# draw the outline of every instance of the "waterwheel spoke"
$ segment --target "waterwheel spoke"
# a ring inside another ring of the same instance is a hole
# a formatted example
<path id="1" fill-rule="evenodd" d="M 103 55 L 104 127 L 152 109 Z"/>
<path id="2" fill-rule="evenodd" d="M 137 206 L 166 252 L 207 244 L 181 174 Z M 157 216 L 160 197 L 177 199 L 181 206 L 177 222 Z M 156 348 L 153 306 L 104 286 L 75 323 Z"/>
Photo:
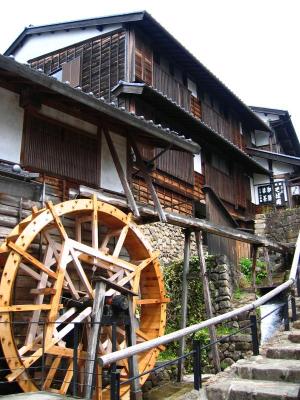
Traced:
<path id="1" fill-rule="evenodd" d="M 25 390 L 29 388 L 34 391 L 41 372 L 41 356 L 45 355 L 46 379 L 42 389 L 64 394 L 71 394 L 70 383 L 73 378 L 74 349 L 70 345 L 75 323 L 84 323 L 79 327 L 78 364 L 78 377 L 77 394 L 83 396 L 85 381 L 89 338 L 93 321 L 91 312 L 94 294 L 93 274 L 106 279 L 106 297 L 120 293 L 127 296 L 138 293 L 136 297 L 129 297 L 131 314 L 130 321 L 135 328 L 131 333 L 127 326 L 128 316 L 116 327 L 116 350 L 123 349 L 130 343 L 144 341 L 164 333 L 160 327 L 165 303 L 157 258 L 159 253 L 151 253 L 150 247 L 140 235 L 131 215 L 126 216 L 123 212 L 110 205 L 98 201 L 94 195 L 93 199 L 77 199 L 53 206 L 50 202 L 32 218 L 26 226 L 21 241 L 16 234 L 15 242 L 25 253 L 21 254 L 11 247 L 8 247 L 8 261 L 4 267 L 9 275 L 9 268 L 15 268 L 18 280 L 25 275 L 30 287 L 29 305 L 17 292 L 15 304 L 8 306 L 7 297 L 0 300 L 0 310 L 5 318 L 13 319 L 15 315 L 20 315 L 21 320 L 30 316 L 28 332 L 13 325 L 11 334 L 7 328 L 0 336 L 1 341 L 6 334 L 13 346 L 5 348 L 5 355 L 8 359 L 14 357 L 20 361 L 11 368 L 12 373 L 7 376 L 9 381 L 17 380 L 20 386 Z M 111 353 L 113 347 L 111 326 L 102 327 L 97 354 Z M 139 364 L 137 369 L 141 372 L 154 363 L 156 356 L 154 351 L 137 358 Z M 109 399 L 109 384 L 102 388 L 101 372 L 97 377 L 95 398 Z M 127 359 L 118 362 L 122 380 L 128 379 L 130 370 Z M 0 290 L 11 293 L 17 287 L 13 275 Z M 43 238 L 40 249 L 40 258 L 31 256 L 31 251 L 35 251 L 39 232 Z M 24 338 L 23 346 L 17 338 L 18 347 L 13 341 L 15 333 Z M 127 397 L 129 385 L 122 385 L 121 396 Z M 135 319 L 134 310 L 135 305 L 139 306 L 139 320 Z M 42 332 L 40 328 L 46 319 L 49 323 Z M 109 289 L 110 282 L 116 285 L 113 290 Z M 111 299 L 107 299 L 107 307 L 110 307 Z M 63 306 L 66 310 L 61 316 Z M 122 289 L 127 289 L 127 295 Z"/>

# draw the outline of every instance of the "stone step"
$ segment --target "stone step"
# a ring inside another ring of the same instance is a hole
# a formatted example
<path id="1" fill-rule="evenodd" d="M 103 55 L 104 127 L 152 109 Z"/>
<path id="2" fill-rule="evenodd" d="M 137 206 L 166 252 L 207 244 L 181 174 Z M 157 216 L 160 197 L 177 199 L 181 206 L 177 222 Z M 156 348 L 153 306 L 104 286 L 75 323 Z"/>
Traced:
<path id="1" fill-rule="evenodd" d="M 288 340 L 294 343 L 300 343 L 300 330 L 293 330 L 288 336 Z"/>
<path id="2" fill-rule="evenodd" d="M 280 346 L 273 345 L 265 348 L 266 356 L 267 358 L 278 359 L 300 360 L 300 344 L 294 343 L 287 340 L 286 340 L 281 343 L 280 342 Z"/>
<path id="3" fill-rule="evenodd" d="M 290 382 L 295 383 L 300 383 L 300 361 L 296 360 L 270 359 L 266 358 L 262 356 L 256 356 L 258 357 L 253 357 L 249 360 L 240 360 L 233 366 L 233 370 L 240 378 L 244 379 L 274 381 Z"/>
<path id="4" fill-rule="evenodd" d="M 293 322 L 293 328 L 296 329 L 300 329 L 300 320 L 296 320 L 298 321 Z"/>
<path id="5" fill-rule="evenodd" d="M 286 383 L 269 381 L 259 380 L 233 379 L 229 379 L 227 377 L 218 380 L 216 383 L 206 387 L 206 392 L 207 400 L 284 400 L 295 400 L 300 398 L 300 386 L 299 384 L 284 382 Z"/>

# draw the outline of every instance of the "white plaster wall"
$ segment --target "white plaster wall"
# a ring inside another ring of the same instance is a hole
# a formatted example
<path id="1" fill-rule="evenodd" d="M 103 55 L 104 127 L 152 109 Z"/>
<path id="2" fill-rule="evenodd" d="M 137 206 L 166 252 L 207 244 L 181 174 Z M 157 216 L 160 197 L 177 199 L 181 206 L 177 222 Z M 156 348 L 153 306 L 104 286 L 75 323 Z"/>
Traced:
<path id="1" fill-rule="evenodd" d="M 266 184 L 270 182 L 270 177 L 266 175 L 260 174 L 253 173 L 253 184 L 255 185 L 259 185 Z"/>
<path id="2" fill-rule="evenodd" d="M 268 114 L 264 115 L 266 114 L 262 112 L 255 112 L 268 126 L 269 124 L 270 119 L 271 121 L 278 120 L 279 118 L 279 116 L 275 114 Z"/>
<path id="3" fill-rule="evenodd" d="M 290 173 L 294 172 L 294 169 L 292 165 L 287 164 L 275 161 L 273 161 L 273 171 L 274 175 L 278 175 L 283 174 Z"/>
<path id="4" fill-rule="evenodd" d="M 65 31 L 59 31 L 52 33 L 45 33 L 38 35 L 29 36 L 25 42 L 14 54 L 15 58 L 18 62 L 24 63 L 31 59 L 39 56 L 71 45 L 103 34 L 120 28 L 121 24 L 103 26 L 103 30 L 101 32 L 94 27 L 83 29 L 73 29 L 67 32 Z"/>
<path id="5" fill-rule="evenodd" d="M 258 163 L 264 167 L 265 169 L 269 170 L 268 161 L 266 159 L 254 156 L 252 158 Z"/>
<path id="6" fill-rule="evenodd" d="M 202 166 L 201 157 L 201 153 L 197 154 L 195 154 L 194 157 L 194 171 L 198 173 L 202 174 Z"/>
<path id="7" fill-rule="evenodd" d="M 20 157 L 23 127 L 24 111 L 19 105 L 19 95 L 15 93 L 0 87 L 0 159 L 16 163 L 20 163 Z"/>
<path id="8" fill-rule="evenodd" d="M 187 81 L 187 85 L 189 90 L 190 90 L 194 97 L 197 97 L 197 87 L 196 83 L 191 80 L 188 77 Z"/>
<path id="9" fill-rule="evenodd" d="M 101 180 L 100 184 L 101 188 L 109 190 L 120 193 L 124 193 L 123 187 L 120 180 L 107 144 L 107 142 L 102 132 L 101 151 Z M 122 167 L 125 174 L 127 174 L 127 145 L 126 138 L 110 131 L 111 136 L 117 152 Z"/>
<path id="10" fill-rule="evenodd" d="M 97 133 L 97 126 L 86 121 L 80 120 L 82 119 L 77 118 L 65 113 L 47 106 L 46 105 L 42 105 L 40 112 L 43 115 L 61 122 L 86 132 L 96 135 Z"/>
<path id="11" fill-rule="evenodd" d="M 259 131 L 256 130 L 255 133 L 255 142 L 256 146 L 264 146 L 269 144 L 269 134 L 267 132 Z"/>

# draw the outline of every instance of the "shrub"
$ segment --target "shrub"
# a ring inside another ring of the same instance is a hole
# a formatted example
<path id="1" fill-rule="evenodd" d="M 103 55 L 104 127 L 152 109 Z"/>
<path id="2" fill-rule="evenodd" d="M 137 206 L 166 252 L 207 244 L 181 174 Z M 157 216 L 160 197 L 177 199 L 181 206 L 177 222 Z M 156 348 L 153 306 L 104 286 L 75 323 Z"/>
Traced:
<path id="1" fill-rule="evenodd" d="M 241 271 L 244 275 L 249 283 L 252 283 L 252 272 L 253 260 L 248 258 L 241 258 L 239 262 L 241 269 Z M 257 260 L 256 265 L 256 284 L 260 284 L 267 275 L 266 267 L 266 263 L 260 260 Z"/>

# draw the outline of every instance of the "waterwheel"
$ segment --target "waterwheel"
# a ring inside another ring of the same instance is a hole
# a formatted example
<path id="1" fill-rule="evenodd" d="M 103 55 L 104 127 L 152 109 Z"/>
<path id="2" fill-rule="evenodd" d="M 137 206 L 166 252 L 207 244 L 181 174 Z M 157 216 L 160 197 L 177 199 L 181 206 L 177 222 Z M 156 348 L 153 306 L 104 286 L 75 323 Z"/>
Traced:
<path id="1" fill-rule="evenodd" d="M 73 336 L 75 323 L 80 321 L 79 340 L 76 351 L 79 357 L 78 368 L 78 384 L 75 395 L 84 395 L 84 373 L 88 342 L 91 326 L 91 313 L 94 300 L 95 289 L 94 276 L 101 277 L 138 294 L 133 299 L 133 306 L 135 325 L 133 329 L 137 343 L 163 335 L 165 326 L 166 301 L 163 281 L 158 260 L 158 253 L 153 251 L 132 219 L 132 215 L 125 213 L 111 205 L 98 201 L 95 196 L 91 199 L 76 199 L 54 205 L 49 201 L 44 209 L 34 209 L 31 215 L 14 228 L 0 249 L 0 263 L 2 267 L 2 274 L 0 288 L 0 339 L 4 355 L 10 372 L 6 376 L 7 382 L 17 382 L 24 392 L 44 390 L 62 394 L 74 394 L 73 366 L 74 346 Z M 93 396 L 98 399 L 108 399 L 110 387 L 108 371 L 98 371 L 97 388 Z M 113 351 L 111 326 L 102 326 L 97 351 L 99 355 Z M 138 369 L 140 373 L 153 368 L 160 349 L 155 349 L 137 356 Z M 128 342 L 124 327 L 117 326 L 116 350 L 125 348 Z M 128 360 L 122 360 L 117 365 L 122 381 L 129 378 Z M 125 384 L 121 386 L 121 399 L 129 398 L 129 385 Z M 118 291 L 107 287 L 106 296 L 110 298 L 119 295 Z M 139 379 L 142 385 L 147 378 L 147 374 Z"/>

